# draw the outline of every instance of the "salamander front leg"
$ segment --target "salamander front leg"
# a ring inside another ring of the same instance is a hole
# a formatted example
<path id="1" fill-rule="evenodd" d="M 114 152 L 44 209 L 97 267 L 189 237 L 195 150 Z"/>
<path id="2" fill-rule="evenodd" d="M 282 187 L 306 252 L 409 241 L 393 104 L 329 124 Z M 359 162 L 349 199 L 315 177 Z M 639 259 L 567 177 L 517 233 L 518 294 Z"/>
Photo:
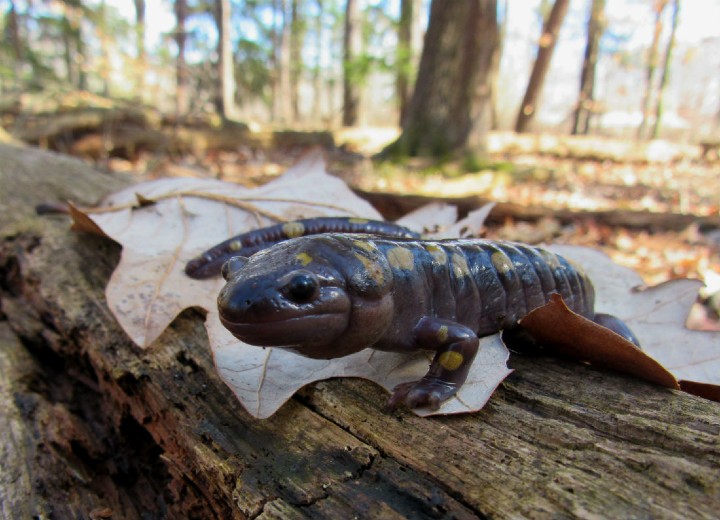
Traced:
<path id="1" fill-rule="evenodd" d="M 415 344 L 420 349 L 435 350 L 436 354 L 426 375 L 418 381 L 401 384 L 395 388 L 387 406 L 391 410 L 401 403 L 411 408 L 426 407 L 433 409 L 439 408 L 440 404 L 455 395 L 467 378 L 468 372 L 478 350 L 479 339 L 472 329 L 450 320 L 428 317 L 423 317 L 413 330 Z"/>

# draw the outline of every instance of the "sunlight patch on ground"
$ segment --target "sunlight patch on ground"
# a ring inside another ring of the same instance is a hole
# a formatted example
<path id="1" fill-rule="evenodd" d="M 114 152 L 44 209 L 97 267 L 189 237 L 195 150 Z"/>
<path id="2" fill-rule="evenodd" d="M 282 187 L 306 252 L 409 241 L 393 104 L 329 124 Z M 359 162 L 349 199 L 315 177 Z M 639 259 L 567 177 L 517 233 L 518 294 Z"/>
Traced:
<path id="1" fill-rule="evenodd" d="M 386 146 L 395 140 L 400 134 L 400 129 L 397 127 L 350 127 L 348 128 L 342 128 L 334 132 L 336 142 L 338 146 L 345 146 L 353 151 L 367 155 L 374 155 L 378 153 Z"/>

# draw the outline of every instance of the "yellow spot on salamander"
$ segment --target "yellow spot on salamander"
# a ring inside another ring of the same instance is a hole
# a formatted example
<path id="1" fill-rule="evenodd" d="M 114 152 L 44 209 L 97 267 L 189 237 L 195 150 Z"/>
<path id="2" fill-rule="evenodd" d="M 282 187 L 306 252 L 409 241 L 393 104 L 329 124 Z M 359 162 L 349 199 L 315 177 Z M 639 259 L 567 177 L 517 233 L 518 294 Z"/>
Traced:
<path id="1" fill-rule="evenodd" d="M 539 249 L 540 254 L 547 264 L 550 269 L 555 269 L 561 267 L 561 265 L 556 255 L 549 251 L 543 249 Z"/>
<path id="2" fill-rule="evenodd" d="M 502 274 L 506 274 L 514 269 L 511 260 L 504 253 L 497 251 L 491 255 L 491 261 L 493 265 L 498 272 Z"/>
<path id="3" fill-rule="evenodd" d="M 458 369 L 464 361 L 464 357 L 460 353 L 453 351 L 449 351 L 441 354 L 438 361 L 443 368 L 449 371 L 453 371 Z"/>
<path id="4" fill-rule="evenodd" d="M 349 223 L 358 224 L 367 224 L 368 222 L 368 220 L 367 219 L 359 218 L 349 218 L 348 221 Z"/>
<path id="5" fill-rule="evenodd" d="M 285 235 L 289 238 L 294 238 L 298 237 L 303 236 L 305 232 L 305 228 L 303 224 L 299 222 L 287 222 L 282 226 L 282 230 Z"/>
<path id="6" fill-rule="evenodd" d="M 355 253 L 356 258 L 362 263 L 363 267 L 367 273 L 370 278 L 376 283 L 381 286 L 385 283 L 385 277 L 381 267 L 375 262 L 370 259 L 359 253 Z"/>
<path id="7" fill-rule="evenodd" d="M 241 250 L 242 248 L 242 242 L 239 240 L 233 240 L 233 241 L 229 243 L 228 247 L 230 251 L 236 252 Z"/>
<path id="8" fill-rule="evenodd" d="M 312 257 L 308 254 L 304 252 L 297 255 L 296 254 L 296 259 L 300 262 L 303 267 L 308 265 L 308 264 L 312 262 Z"/>
<path id="9" fill-rule="evenodd" d="M 372 253 L 378 252 L 375 244 L 371 241 L 352 240 L 354 246 L 367 252 Z"/>
<path id="10" fill-rule="evenodd" d="M 457 253 L 452 254 L 452 267 L 454 274 L 457 278 L 468 276 L 470 275 L 470 271 L 467 263 L 464 257 Z"/>
<path id="11" fill-rule="evenodd" d="M 446 325 L 442 325 L 438 330 L 437 334 L 437 338 L 440 343 L 444 343 L 447 340 L 448 336 L 448 328 Z"/>
<path id="12" fill-rule="evenodd" d="M 398 246 L 389 250 L 386 254 L 389 264 L 395 269 L 412 270 L 414 266 L 414 256 L 411 250 Z"/>
<path id="13" fill-rule="evenodd" d="M 443 249 L 438 245 L 430 243 L 425 245 L 426 250 L 430 253 L 434 261 L 441 265 L 445 265 L 447 262 L 447 255 Z"/>

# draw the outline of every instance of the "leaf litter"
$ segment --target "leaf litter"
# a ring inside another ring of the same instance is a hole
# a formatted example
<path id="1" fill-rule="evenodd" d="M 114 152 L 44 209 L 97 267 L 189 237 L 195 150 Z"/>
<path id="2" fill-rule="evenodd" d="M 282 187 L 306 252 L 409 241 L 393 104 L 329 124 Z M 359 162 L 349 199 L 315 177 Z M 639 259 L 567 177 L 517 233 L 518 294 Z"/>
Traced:
<path id="1" fill-rule="evenodd" d="M 110 309 L 132 341 L 147 349 L 181 311 L 194 306 L 208 310 L 205 326 L 219 375 L 253 417 L 268 418 L 299 389 L 308 383 L 332 377 L 359 377 L 370 379 L 390 391 L 397 385 L 423 377 L 430 361 L 430 353 L 407 355 L 367 350 L 335 360 L 313 360 L 276 348 L 261 348 L 240 343 L 219 322 L 215 297 L 225 282 L 221 279 L 195 280 L 184 275 L 185 263 L 213 245 L 242 232 L 288 220 L 318 216 L 355 216 L 374 219 L 382 218 L 373 207 L 355 195 L 342 180 L 327 174 L 323 153 L 314 149 L 278 178 L 256 189 L 210 179 L 169 178 L 146 182 L 108 196 L 96 209 L 71 208 L 75 229 L 102 234 L 123 245 L 122 257 L 105 290 Z M 618 336 L 602 339 L 596 346 L 583 339 L 593 335 L 576 322 L 559 298 L 525 318 L 524 324 L 540 334 L 551 329 L 547 324 L 562 320 L 563 326 L 548 333 L 548 339 L 566 355 L 629 372 L 664 385 L 677 388 L 676 376 L 685 390 L 707 396 L 716 395 L 720 379 L 720 332 L 688 331 L 684 322 L 701 284 L 692 280 L 676 280 L 642 290 L 642 279 L 632 270 L 616 265 L 604 254 L 588 248 L 573 246 L 550 246 L 555 251 L 583 266 L 596 286 L 597 311 L 612 313 L 627 322 L 641 341 L 645 354 Z M 510 371 L 507 367 L 508 351 L 498 334 L 481 339 L 480 350 L 462 389 L 436 411 L 424 409 L 413 410 L 419 415 L 463 413 L 479 410 Z M 457 222 L 457 209 L 452 205 L 437 203 L 418 209 L 397 222 L 435 238 L 478 235 L 492 204 L 478 210 Z M 657 368 L 658 362 L 668 368 L 674 377 Z M 648 354 L 658 361 L 641 360 Z"/>

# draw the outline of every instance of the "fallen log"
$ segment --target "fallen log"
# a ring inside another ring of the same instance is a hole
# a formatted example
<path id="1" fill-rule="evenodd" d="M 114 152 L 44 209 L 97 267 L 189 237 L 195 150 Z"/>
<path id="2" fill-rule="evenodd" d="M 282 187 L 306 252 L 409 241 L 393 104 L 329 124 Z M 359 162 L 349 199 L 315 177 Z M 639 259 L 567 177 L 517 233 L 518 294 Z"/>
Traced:
<path id="1" fill-rule="evenodd" d="M 108 311 L 102 291 L 120 255 L 118 246 L 103 238 L 70 232 L 64 217 L 37 217 L 33 209 L 38 203 L 68 199 L 86 205 L 130 182 L 125 177 L 100 173 L 77 161 L 34 149 L 0 145 L 0 420 L 3 424 L 0 454 L 0 502 L 6 517 L 107 518 L 187 517 L 198 518 L 456 518 L 578 517 L 713 518 L 720 509 L 720 404 L 572 362 L 545 358 L 515 358 L 515 370 L 481 412 L 470 415 L 422 419 L 404 411 L 388 414 L 382 411 L 387 394 L 370 383 L 357 380 L 333 380 L 308 386 L 269 420 L 252 419 L 215 374 L 199 312 L 185 311 L 149 350 L 141 350 L 129 341 Z"/>
<path id="2" fill-rule="evenodd" d="M 606 225 L 654 231 L 682 231 L 694 223 L 701 229 L 720 229 L 720 216 L 703 216 L 675 213 L 661 213 L 646 211 L 613 210 L 601 211 L 576 211 L 565 209 L 555 209 L 501 202 L 496 202 L 492 211 L 486 220 L 488 224 L 501 225 L 509 219 L 534 222 L 546 218 L 553 218 L 563 223 L 571 223 L 590 220 Z M 355 189 L 355 193 L 372 204 L 389 220 L 395 220 L 403 215 L 432 202 L 443 202 L 457 206 L 460 215 L 464 217 L 468 212 L 494 201 L 478 196 L 454 197 L 432 197 L 382 192 L 373 192 Z"/>

